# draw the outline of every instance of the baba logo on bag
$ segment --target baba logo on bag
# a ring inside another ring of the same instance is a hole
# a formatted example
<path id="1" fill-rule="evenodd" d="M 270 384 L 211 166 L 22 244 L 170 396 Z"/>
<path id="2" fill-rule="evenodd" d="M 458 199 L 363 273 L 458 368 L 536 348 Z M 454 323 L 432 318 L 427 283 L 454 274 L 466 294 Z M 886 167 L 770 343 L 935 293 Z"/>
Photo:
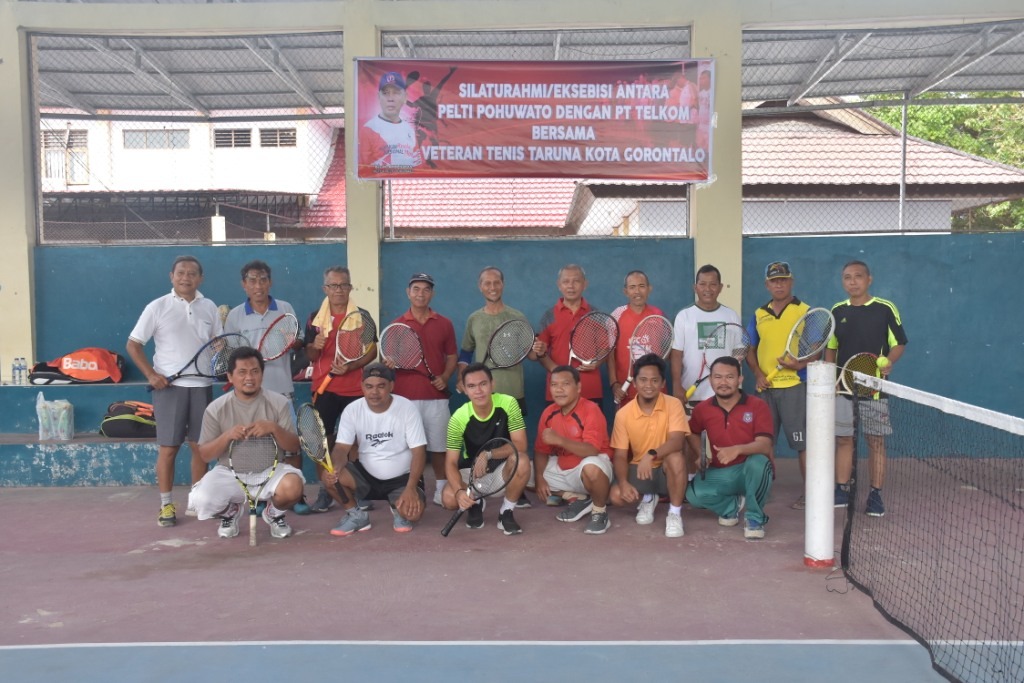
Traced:
<path id="1" fill-rule="evenodd" d="M 85 382 L 111 382 L 116 383 L 122 381 L 124 362 L 122 357 L 106 349 L 95 347 L 86 347 L 64 355 L 47 363 L 49 367 L 54 368 L 74 381 Z"/>

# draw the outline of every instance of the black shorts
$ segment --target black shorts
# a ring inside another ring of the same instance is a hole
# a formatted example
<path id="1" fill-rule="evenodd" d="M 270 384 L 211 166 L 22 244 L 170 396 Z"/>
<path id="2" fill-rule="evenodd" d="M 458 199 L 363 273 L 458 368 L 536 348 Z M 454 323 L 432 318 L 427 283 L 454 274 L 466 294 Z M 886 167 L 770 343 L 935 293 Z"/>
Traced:
<path id="1" fill-rule="evenodd" d="M 315 398 L 313 404 L 319 413 L 324 426 L 328 441 L 329 452 L 335 444 L 338 420 L 346 407 L 363 396 L 343 396 L 327 392 Z"/>
<path id="2" fill-rule="evenodd" d="M 356 484 L 355 493 L 357 500 L 388 500 L 392 507 L 405 490 L 409 480 L 409 473 L 387 480 L 379 480 L 368 473 L 358 460 L 347 464 L 346 469 L 352 477 Z M 417 492 L 421 501 L 425 503 L 424 484 L 422 476 L 418 483 Z"/>

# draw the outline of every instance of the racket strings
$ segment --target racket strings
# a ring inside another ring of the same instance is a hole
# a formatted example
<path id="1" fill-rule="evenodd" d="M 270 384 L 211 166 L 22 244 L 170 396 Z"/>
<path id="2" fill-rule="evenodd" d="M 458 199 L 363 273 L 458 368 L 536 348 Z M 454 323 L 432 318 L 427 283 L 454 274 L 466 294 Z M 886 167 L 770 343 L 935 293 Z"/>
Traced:
<path id="1" fill-rule="evenodd" d="M 818 353 L 832 336 L 834 323 L 833 316 L 827 311 L 821 309 L 804 316 L 799 334 L 789 350 L 790 354 L 797 358 L 805 358 Z"/>
<path id="2" fill-rule="evenodd" d="M 324 441 L 324 428 L 321 420 L 312 406 L 303 406 L 299 411 L 296 417 L 297 432 L 299 437 L 301 446 L 308 456 L 316 462 L 323 463 L 326 459 L 327 453 Z"/>
<path id="3" fill-rule="evenodd" d="M 422 352 L 418 337 L 412 329 L 405 326 L 397 327 L 391 326 L 382 334 L 380 342 L 382 356 L 392 361 L 399 367 L 405 369 L 415 368 L 420 362 L 422 358 Z"/>
<path id="4" fill-rule="evenodd" d="M 630 356 L 635 360 L 644 355 L 652 353 L 665 357 L 671 349 L 673 337 L 673 329 L 671 324 L 667 319 L 659 318 L 646 318 L 637 325 L 630 339 Z"/>
<path id="5" fill-rule="evenodd" d="M 372 318 L 362 311 L 357 311 L 347 316 L 338 327 L 335 340 L 337 354 L 343 358 L 354 360 L 362 356 L 376 340 L 376 325 Z"/>
<path id="6" fill-rule="evenodd" d="M 195 362 L 196 369 L 206 376 L 215 377 L 227 374 L 229 361 L 233 352 L 238 349 L 249 345 L 249 341 L 241 334 L 229 334 L 216 338 L 214 342 L 204 346 L 197 356 Z"/>
<path id="7" fill-rule="evenodd" d="M 723 324 L 712 331 L 705 343 L 705 352 L 712 350 L 722 351 L 715 356 L 729 355 L 738 360 L 744 359 L 750 346 L 750 340 L 745 329 L 735 324 Z"/>
<path id="8" fill-rule="evenodd" d="M 277 462 L 278 448 L 275 440 L 271 437 L 256 437 L 232 442 L 229 455 L 229 463 L 236 476 L 244 483 L 249 486 L 257 486 L 268 480 L 270 474 L 268 470 Z"/>
<path id="9" fill-rule="evenodd" d="M 291 317 L 274 324 L 266 331 L 261 339 L 259 349 L 265 359 L 275 359 L 281 356 L 293 346 L 298 334 L 298 324 L 296 318 Z"/>
<path id="10" fill-rule="evenodd" d="M 496 331 L 489 342 L 488 349 L 488 354 L 492 362 L 498 367 L 508 367 L 516 365 L 526 357 L 533 345 L 535 337 L 534 331 L 527 321 L 515 320 L 504 324 Z"/>
<path id="11" fill-rule="evenodd" d="M 843 366 L 841 372 L 841 385 L 850 393 L 862 397 L 871 397 L 876 393 L 874 389 L 857 383 L 854 376 L 855 372 L 876 377 L 880 375 L 877 365 L 877 358 L 874 354 L 866 353 L 862 353 L 852 356 Z"/>
<path id="12" fill-rule="evenodd" d="M 582 360 L 592 361 L 601 359 L 613 349 L 617 341 L 618 333 L 617 325 L 612 317 L 605 314 L 589 314 L 580 319 L 573 330 L 570 340 L 570 345 L 575 355 Z"/>

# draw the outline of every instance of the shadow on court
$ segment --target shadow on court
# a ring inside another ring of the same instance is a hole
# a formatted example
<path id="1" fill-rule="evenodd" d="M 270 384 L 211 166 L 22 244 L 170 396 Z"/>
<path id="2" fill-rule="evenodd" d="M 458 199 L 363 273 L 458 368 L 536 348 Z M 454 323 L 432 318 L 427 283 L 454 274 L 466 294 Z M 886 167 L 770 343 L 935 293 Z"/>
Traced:
<path id="1" fill-rule="evenodd" d="M 558 509 L 539 505 L 515 513 L 526 533 L 506 538 L 496 527 L 497 505 L 488 507 L 485 529 L 469 530 L 460 523 L 446 540 L 438 533 L 450 514 L 432 505 L 412 534 L 393 533 L 390 512 L 378 502 L 371 514 L 373 529 L 344 539 L 328 535 L 341 513 L 288 517 L 297 535 L 283 540 L 271 539 L 265 523 L 259 521 L 260 546 L 248 548 L 246 524 L 237 539 L 219 540 L 214 522 L 180 516 L 176 528 L 157 527 L 158 498 L 154 488 L 5 489 L 0 497 L 0 517 L 6 523 L 0 565 L 7 587 L 0 613 L 0 664 L 26 666 L 18 680 L 69 680 L 57 672 L 34 679 L 35 666 L 58 667 L 69 649 L 23 649 L 17 646 L 99 644 L 266 642 L 258 658 L 268 675 L 306 672 L 290 661 L 318 662 L 316 654 L 294 655 L 295 641 L 347 641 L 343 654 L 385 674 L 410 656 L 409 641 L 486 641 L 470 649 L 430 644 L 443 671 L 491 657 L 539 672 L 561 671 L 568 655 L 574 664 L 559 680 L 631 677 L 638 657 L 645 672 L 681 672 L 709 657 L 720 662 L 702 680 L 729 680 L 746 661 L 763 680 L 809 680 L 835 668 L 837 653 L 846 653 L 860 677 L 872 667 L 910 666 L 916 675 L 875 680 L 938 680 L 924 651 L 879 615 L 867 597 L 824 572 L 803 566 L 803 512 L 788 507 L 801 490 L 795 460 L 780 462 L 780 480 L 767 507 L 770 519 L 765 540 L 744 541 L 742 527 L 720 528 L 712 512 L 684 509 L 685 537 L 664 538 L 665 505 L 659 505 L 654 525 L 637 527 L 633 510 L 611 508 L 612 529 L 602 537 L 583 534 L 584 521 L 567 525 L 554 520 Z M 94 658 L 166 657 L 183 663 L 213 656 L 208 649 L 77 648 L 69 655 L 84 674 Z M 350 641 L 401 641 L 405 646 L 362 648 Z M 430 657 L 423 655 L 422 680 L 431 680 Z M 239 647 L 224 647 L 222 657 L 238 657 Z M 178 488 L 174 494 L 182 510 L 187 490 Z M 494 656 L 478 648 L 505 644 Z M 105 680 L 129 680 L 112 674 L 107 663 Z M 621 671 L 614 662 L 635 662 Z M 807 656 L 818 664 L 805 669 Z"/>

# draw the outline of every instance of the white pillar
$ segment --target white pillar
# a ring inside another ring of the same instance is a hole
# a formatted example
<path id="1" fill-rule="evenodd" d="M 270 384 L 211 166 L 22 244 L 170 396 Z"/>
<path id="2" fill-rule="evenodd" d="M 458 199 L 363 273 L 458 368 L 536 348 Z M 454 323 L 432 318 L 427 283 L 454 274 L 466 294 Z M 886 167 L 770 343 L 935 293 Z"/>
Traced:
<path id="1" fill-rule="evenodd" d="M 834 567 L 834 555 L 835 406 L 835 387 L 836 365 L 818 360 L 807 367 L 806 453 L 805 512 L 805 565 L 811 567 Z"/>

